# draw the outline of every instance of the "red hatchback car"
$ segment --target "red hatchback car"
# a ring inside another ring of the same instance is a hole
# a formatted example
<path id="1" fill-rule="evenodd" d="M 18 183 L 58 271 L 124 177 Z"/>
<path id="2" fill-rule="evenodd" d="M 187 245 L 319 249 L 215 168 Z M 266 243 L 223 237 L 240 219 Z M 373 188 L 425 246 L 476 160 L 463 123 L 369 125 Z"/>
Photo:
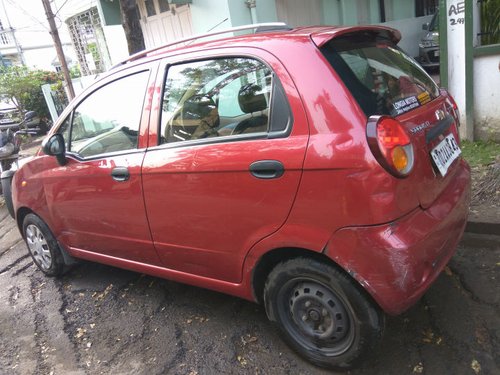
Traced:
<path id="1" fill-rule="evenodd" d="M 286 341 L 300 354 L 319 366 L 341 369 L 353 367 L 382 337 L 385 313 L 397 315 L 415 303 L 437 277 L 456 250 L 466 222 L 470 193 L 470 169 L 460 155 L 457 106 L 451 96 L 437 86 L 416 62 L 396 46 L 401 34 L 384 26 L 288 28 L 268 23 L 251 34 L 223 39 L 174 44 L 133 56 L 110 72 L 70 103 L 43 143 L 43 150 L 14 173 L 3 174 L 3 184 L 12 192 L 7 201 L 36 265 L 47 275 L 60 275 L 77 257 L 219 291 L 264 304 L 269 319 L 276 322 Z"/>

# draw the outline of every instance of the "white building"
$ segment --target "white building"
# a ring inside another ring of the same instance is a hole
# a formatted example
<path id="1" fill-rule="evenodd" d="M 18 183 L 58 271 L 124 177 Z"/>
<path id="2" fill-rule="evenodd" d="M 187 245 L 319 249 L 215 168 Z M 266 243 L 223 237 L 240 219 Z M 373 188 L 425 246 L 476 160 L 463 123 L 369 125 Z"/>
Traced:
<path id="1" fill-rule="evenodd" d="M 0 0 L 0 64 L 7 65 L 23 63 L 30 67 L 48 70 L 56 70 L 58 65 L 57 60 L 57 55 L 55 51 L 52 38 L 49 32 L 49 28 L 41 0 L 25 0 L 21 1 L 11 0 Z M 56 23 L 58 27 L 60 36 L 67 59 L 76 62 L 76 58 L 67 29 L 59 17 L 56 17 Z"/>

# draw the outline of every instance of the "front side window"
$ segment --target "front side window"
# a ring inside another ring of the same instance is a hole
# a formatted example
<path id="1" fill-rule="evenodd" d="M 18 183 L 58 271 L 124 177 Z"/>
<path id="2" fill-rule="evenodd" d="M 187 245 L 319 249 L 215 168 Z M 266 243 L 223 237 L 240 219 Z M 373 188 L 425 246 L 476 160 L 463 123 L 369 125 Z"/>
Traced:
<path id="1" fill-rule="evenodd" d="M 169 67 L 163 93 L 160 136 L 160 143 L 167 143 L 233 135 L 267 132 L 269 124 L 269 109 L 273 82 L 271 70 L 263 63 L 254 59 L 237 57 L 193 62 Z"/>
<path id="2" fill-rule="evenodd" d="M 333 39 L 321 51 L 335 70 L 367 116 L 376 115 L 387 115 L 396 116 L 412 110 L 429 102 L 439 96 L 439 88 L 417 63 L 387 38 L 378 34 L 366 32 Z"/>
<path id="3" fill-rule="evenodd" d="M 149 71 L 144 71 L 114 81 L 100 88 L 91 94 L 79 104 L 73 112 L 71 128 L 69 132 L 70 141 L 67 145 L 69 151 L 83 157 L 88 157 L 111 152 L 135 149 L 138 143 L 138 134 L 147 84 L 149 76 Z M 59 132 L 63 133 L 67 140 L 66 120 Z"/>

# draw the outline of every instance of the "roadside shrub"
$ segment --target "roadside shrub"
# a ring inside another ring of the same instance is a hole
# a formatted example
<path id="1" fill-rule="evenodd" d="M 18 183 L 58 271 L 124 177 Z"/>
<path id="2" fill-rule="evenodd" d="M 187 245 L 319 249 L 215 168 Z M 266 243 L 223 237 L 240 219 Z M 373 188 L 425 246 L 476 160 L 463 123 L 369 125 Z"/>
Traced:
<path id="1" fill-rule="evenodd" d="M 43 70 L 34 70 L 24 66 L 14 66 L 0 69 L 0 99 L 11 101 L 16 107 L 21 114 L 29 110 L 36 111 L 42 117 L 49 117 L 49 111 L 44 98 L 41 88 L 42 84 L 53 84 L 61 82 L 61 78 L 57 73 Z"/>

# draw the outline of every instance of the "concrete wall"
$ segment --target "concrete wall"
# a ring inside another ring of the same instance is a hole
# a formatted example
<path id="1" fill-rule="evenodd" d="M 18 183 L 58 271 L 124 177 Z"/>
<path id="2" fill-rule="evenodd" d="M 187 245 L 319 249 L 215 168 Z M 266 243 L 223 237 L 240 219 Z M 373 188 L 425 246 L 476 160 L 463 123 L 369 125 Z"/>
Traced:
<path id="1" fill-rule="evenodd" d="M 109 54 L 112 66 L 126 59 L 129 55 L 128 51 L 128 47 L 124 31 L 122 25 L 117 25 L 115 26 L 103 26 L 104 33 Z"/>
<path id="2" fill-rule="evenodd" d="M 276 8 L 276 4 L 275 0 L 257 0 L 256 5 L 257 19 L 259 23 L 268 22 L 276 22 L 277 18 Z"/>
<path id="3" fill-rule="evenodd" d="M 222 30 L 231 27 L 232 23 L 228 2 L 227 0 L 193 0 L 192 4 L 190 4 L 192 20 L 193 32 L 195 34 L 199 34 L 208 32 L 208 30 L 212 29 L 212 31 Z M 227 17 L 227 21 L 221 23 Z M 213 27 L 220 23 L 220 25 L 214 28 Z"/>
<path id="4" fill-rule="evenodd" d="M 392 7 L 391 11 L 392 15 L 392 20 L 399 20 L 404 19 L 411 18 L 415 16 L 415 5 L 414 0 L 392 0 L 391 3 Z M 387 3 L 386 6 L 387 9 Z"/>
<path id="5" fill-rule="evenodd" d="M 475 57 L 474 60 L 474 137 L 483 140 L 493 139 L 500 142 L 500 53 L 498 55 Z"/>
<path id="6" fill-rule="evenodd" d="M 243 1 L 228 1 L 228 5 L 231 23 L 233 27 L 242 25 L 253 24 L 252 20 L 251 13 L 250 9 L 245 5 Z M 257 20 L 255 21 L 258 23 L 263 21 L 258 19 L 258 15 L 256 15 Z M 254 9 L 257 11 L 257 8 Z"/>
<path id="7" fill-rule="evenodd" d="M 323 1 L 323 18 L 324 24 L 329 25 L 339 25 L 343 23 L 342 9 L 342 5 L 340 1 Z"/>
<path id="8" fill-rule="evenodd" d="M 388 26 L 396 29 L 400 31 L 402 36 L 399 46 L 411 56 L 414 57 L 418 56 L 419 52 L 418 42 L 419 42 L 423 33 L 422 26 L 423 24 L 431 21 L 433 15 L 415 18 L 404 19 L 382 23 L 381 25 Z"/>

